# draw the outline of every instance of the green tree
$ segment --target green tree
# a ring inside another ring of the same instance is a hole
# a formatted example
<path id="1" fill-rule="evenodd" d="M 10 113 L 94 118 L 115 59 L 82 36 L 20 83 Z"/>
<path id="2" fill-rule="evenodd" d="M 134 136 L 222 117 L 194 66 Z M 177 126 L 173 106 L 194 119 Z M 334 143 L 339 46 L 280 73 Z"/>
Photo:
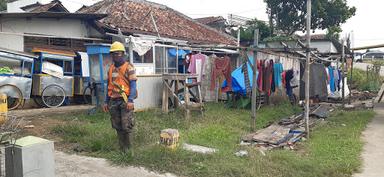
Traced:
<path id="1" fill-rule="evenodd" d="M 247 22 L 247 28 L 244 28 L 241 33 L 241 39 L 244 40 L 253 40 L 254 36 L 254 33 L 255 29 L 259 29 L 259 40 L 262 41 L 266 38 L 271 36 L 271 32 L 269 24 L 268 26 L 264 21 L 256 20 L 258 19 L 254 19 L 252 20 Z"/>
<path id="2" fill-rule="evenodd" d="M 253 43 L 254 37 L 254 33 L 255 29 L 259 29 L 259 41 L 263 41 L 266 37 L 267 38 L 271 36 L 271 31 L 270 26 L 263 21 L 262 21 L 255 19 L 250 20 L 252 21 L 248 21 L 246 25 L 240 29 L 240 40 L 243 41 L 247 41 L 251 43 Z M 237 30 L 232 30 L 232 35 L 237 38 Z"/>
<path id="3" fill-rule="evenodd" d="M 274 33 L 278 33 L 286 35 L 291 35 L 298 31 L 304 31 L 306 27 L 305 20 L 306 22 L 306 0 L 264 0 L 267 4 L 267 13 L 269 14 L 270 22 L 273 28 Z M 357 8 L 348 6 L 346 0 L 313 0 L 312 7 L 312 21 L 311 30 L 319 29 L 323 30 L 327 29 L 331 36 L 333 36 L 341 31 L 340 25 L 344 23 L 350 18 L 355 15 L 356 9 Z"/>
<path id="4" fill-rule="evenodd" d="M 7 4 L 6 0 L 0 0 L 0 11 L 2 11 L 6 10 L 6 4 Z"/>

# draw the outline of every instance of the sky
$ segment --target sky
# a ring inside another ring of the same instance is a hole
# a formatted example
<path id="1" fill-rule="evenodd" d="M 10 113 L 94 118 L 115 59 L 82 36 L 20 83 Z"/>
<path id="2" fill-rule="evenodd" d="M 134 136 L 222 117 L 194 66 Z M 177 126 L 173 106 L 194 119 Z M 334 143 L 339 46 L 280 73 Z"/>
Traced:
<path id="1" fill-rule="evenodd" d="M 150 1 L 163 4 L 180 12 L 190 17 L 195 18 L 210 16 L 222 16 L 227 18 L 229 13 L 250 18 L 256 18 L 267 21 L 268 17 L 266 13 L 266 4 L 261 0 L 183 0 L 150 0 Z M 357 47 L 380 44 L 384 44 L 384 24 L 381 20 L 384 4 L 384 0 L 347 0 L 348 5 L 357 7 L 356 15 L 350 19 L 346 23 L 342 25 L 343 31 L 342 37 L 347 35 L 345 34 L 352 33 L 352 43 L 353 47 Z M 71 10 L 72 9 L 80 8 L 82 3 L 87 2 L 87 5 L 97 0 L 62 0 L 63 4 Z"/>
<path id="2" fill-rule="evenodd" d="M 187 15 L 193 18 L 208 16 L 222 16 L 227 17 L 230 13 L 250 18 L 256 18 L 267 21 L 268 17 L 266 13 L 266 4 L 261 0 L 235 0 L 237 1 L 229 0 L 149 0 L 151 1 L 166 5 Z M 350 19 L 346 23 L 342 25 L 343 32 L 342 36 L 346 36 L 349 32 L 352 34 L 353 47 L 358 47 L 379 44 L 384 44 L 384 24 L 380 19 L 383 15 L 384 0 L 347 0 L 348 5 L 357 7 L 356 15 Z"/>

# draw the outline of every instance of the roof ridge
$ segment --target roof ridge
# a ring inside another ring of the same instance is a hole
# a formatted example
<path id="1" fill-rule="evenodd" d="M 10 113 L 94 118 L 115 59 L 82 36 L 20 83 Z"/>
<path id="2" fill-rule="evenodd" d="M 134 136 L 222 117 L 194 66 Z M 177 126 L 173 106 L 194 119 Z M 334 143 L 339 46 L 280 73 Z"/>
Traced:
<path id="1" fill-rule="evenodd" d="M 153 9 L 155 18 L 158 20 L 159 26 L 163 30 L 159 30 L 161 35 L 172 36 L 178 38 L 185 38 L 194 41 L 234 44 L 236 40 L 234 37 L 203 24 L 184 14 L 168 6 L 145 0 L 103 0 L 78 12 L 87 13 L 103 12 L 111 15 L 101 21 L 104 24 L 116 28 L 113 26 L 118 26 L 123 30 L 125 26 L 127 30 L 126 32 L 133 31 L 148 33 L 157 33 L 149 26 L 151 22 L 145 23 L 145 27 L 139 23 L 140 19 L 148 12 L 148 9 Z M 180 20 L 180 24 L 169 24 L 173 22 L 168 19 L 173 17 L 177 20 Z M 130 14 L 130 17 L 126 18 L 123 14 Z M 210 34 L 210 38 L 203 35 L 206 33 Z M 124 24 L 125 22 L 130 22 L 130 24 Z M 161 16 L 166 15 L 167 17 Z"/>

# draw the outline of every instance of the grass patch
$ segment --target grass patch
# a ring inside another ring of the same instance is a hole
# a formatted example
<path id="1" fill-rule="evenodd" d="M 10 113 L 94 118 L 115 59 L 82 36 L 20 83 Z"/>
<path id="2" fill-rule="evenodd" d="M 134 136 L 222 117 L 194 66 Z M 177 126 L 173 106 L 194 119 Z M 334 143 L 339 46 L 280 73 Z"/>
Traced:
<path id="1" fill-rule="evenodd" d="M 157 110 L 136 113 L 137 124 L 135 128 L 134 141 L 132 153 L 125 154 L 118 151 L 117 139 L 114 131 L 111 127 L 108 114 L 99 113 L 91 116 L 78 115 L 68 118 L 70 120 L 77 119 L 65 125 L 54 127 L 51 131 L 61 137 L 67 142 L 77 143 L 84 147 L 89 155 L 107 158 L 116 164 L 144 166 L 149 169 L 164 172 L 169 172 L 184 176 L 208 176 L 212 177 L 233 176 L 287 177 L 314 176 L 349 176 L 361 166 L 359 155 L 363 145 L 360 139 L 361 132 L 374 115 L 373 111 L 355 111 L 334 113 L 327 123 L 316 128 L 312 134 L 310 140 L 300 144 L 300 151 L 277 150 L 268 152 L 265 157 L 252 147 L 242 147 L 238 146 L 241 136 L 247 134 L 250 128 L 250 110 L 228 109 L 222 104 L 208 104 L 204 119 L 196 115 L 189 120 L 184 120 L 182 112 L 177 111 L 166 115 Z M 203 155 L 186 151 L 181 149 L 170 150 L 157 145 L 160 129 L 175 128 L 179 129 L 183 142 L 217 148 L 219 152 L 211 155 Z M 286 103 L 278 106 L 261 108 L 257 116 L 257 128 L 262 128 L 277 120 L 293 114 L 301 110 Z M 233 154 L 239 150 L 247 150 L 250 154 L 246 157 L 237 157 Z"/>

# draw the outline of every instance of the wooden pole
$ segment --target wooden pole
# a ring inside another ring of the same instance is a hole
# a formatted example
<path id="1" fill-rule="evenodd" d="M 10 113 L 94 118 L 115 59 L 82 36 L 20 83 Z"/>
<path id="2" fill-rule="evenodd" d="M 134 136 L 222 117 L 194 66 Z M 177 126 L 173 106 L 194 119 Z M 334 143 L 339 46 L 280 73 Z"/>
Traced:
<path id="1" fill-rule="evenodd" d="M 311 33 L 311 0 L 307 0 L 307 20 L 306 24 L 307 28 L 306 27 L 307 33 L 306 35 L 307 39 L 307 44 L 306 49 L 307 47 L 306 56 L 306 62 L 305 77 L 306 75 L 305 84 L 305 118 L 307 138 L 309 138 L 309 114 L 310 110 L 309 109 L 310 102 L 309 104 L 310 94 L 309 96 L 310 81 L 309 76 L 310 78 L 310 53 Z"/>
<path id="2" fill-rule="evenodd" d="M 257 107 L 256 102 L 257 96 L 257 80 L 256 76 L 257 66 L 257 52 L 253 51 L 254 58 L 253 69 L 252 68 L 253 72 L 252 89 L 252 103 L 251 101 L 252 107 L 252 117 L 251 115 L 252 120 L 251 125 L 252 125 L 251 130 L 254 131 L 255 131 L 256 123 L 256 111 Z M 255 29 L 254 34 L 254 45 L 255 49 L 258 45 L 259 31 L 259 30 L 260 29 Z"/>
<path id="3" fill-rule="evenodd" d="M 241 33 L 241 29 L 240 31 L 241 26 L 238 26 L 237 40 L 237 47 L 240 47 Z M 238 50 L 239 52 L 239 49 Z"/>
<path id="4" fill-rule="evenodd" d="M 342 80 L 342 103 L 344 109 L 345 106 L 345 71 L 346 65 L 345 61 L 346 63 L 345 54 L 345 50 L 344 43 L 345 45 L 345 41 L 343 38 L 342 43 L 342 58 L 341 56 L 342 62 L 342 78 L 341 76 Z"/>
<path id="5" fill-rule="evenodd" d="M 353 80 L 353 70 L 355 59 L 355 53 L 353 49 L 352 52 L 352 59 L 350 71 L 351 72 L 350 76 L 350 80 L 349 83 L 352 84 Z"/>

